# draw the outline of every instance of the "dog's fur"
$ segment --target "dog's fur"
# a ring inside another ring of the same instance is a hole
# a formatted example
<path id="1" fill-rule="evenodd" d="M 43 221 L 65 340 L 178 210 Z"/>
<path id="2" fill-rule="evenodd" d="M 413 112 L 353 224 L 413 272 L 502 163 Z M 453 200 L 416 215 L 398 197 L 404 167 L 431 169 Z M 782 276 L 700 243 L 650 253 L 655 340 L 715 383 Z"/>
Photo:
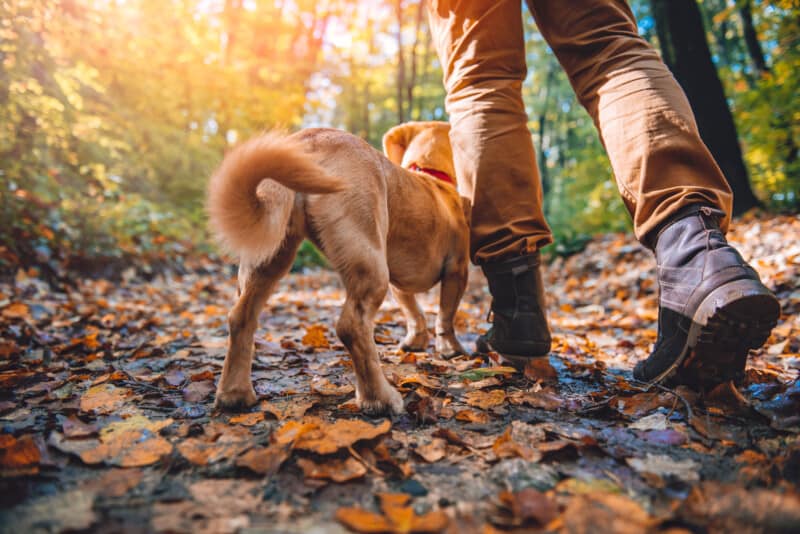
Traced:
<path id="1" fill-rule="evenodd" d="M 435 327 L 435 349 L 446 356 L 464 352 L 454 333 L 453 319 L 468 278 L 468 230 L 461 199 L 454 187 L 425 174 L 404 169 L 412 164 L 453 174 L 452 154 L 448 136 L 449 124 L 437 122 L 418 122 L 394 127 L 383 139 L 388 159 L 354 135 L 331 129 L 308 129 L 289 136 L 271 133 L 248 141 L 229 152 L 209 184 L 208 205 L 211 227 L 225 248 L 240 257 L 238 300 L 229 315 L 230 336 L 228 349 L 216 395 L 216 406 L 223 408 L 247 407 L 257 402 L 250 375 L 253 353 L 253 340 L 260 311 L 279 279 L 287 273 L 303 238 L 309 238 L 325 255 L 342 278 L 347 296 L 335 331 L 351 354 L 356 376 L 356 399 L 363 412 L 399 412 L 403 409 L 402 397 L 388 382 L 381 370 L 378 352 L 373 338 L 374 317 L 390 286 L 407 319 L 407 335 L 401 345 L 406 350 L 425 350 L 429 337 L 425 318 L 413 294 L 425 291 L 441 281 L 440 308 Z"/>

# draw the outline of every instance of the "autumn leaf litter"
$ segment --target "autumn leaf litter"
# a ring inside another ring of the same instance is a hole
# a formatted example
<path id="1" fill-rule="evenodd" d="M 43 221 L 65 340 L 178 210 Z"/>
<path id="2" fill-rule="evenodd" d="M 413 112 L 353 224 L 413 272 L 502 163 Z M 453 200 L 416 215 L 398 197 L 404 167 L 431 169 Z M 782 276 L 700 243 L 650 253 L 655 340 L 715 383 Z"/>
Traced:
<path id="1" fill-rule="evenodd" d="M 321 270 L 287 276 L 260 317 L 253 377 L 260 402 L 249 412 L 232 414 L 214 412 L 213 394 L 226 346 L 226 313 L 236 294 L 231 268 L 212 258 L 198 258 L 181 273 L 165 272 L 148 280 L 132 275 L 120 281 L 78 279 L 75 285 L 51 288 L 31 270 L 0 284 L 0 529 L 9 531 L 137 528 L 165 532 L 237 532 L 248 528 L 297 532 L 315 529 L 368 532 L 581 531 L 602 523 L 619 532 L 679 528 L 716 532 L 744 525 L 756 532 L 800 529 L 800 443 L 800 388 L 797 377 L 800 354 L 800 218 L 776 217 L 741 220 L 730 235 L 780 298 L 784 315 L 765 347 L 754 353 L 744 383 L 699 393 L 683 388 L 642 388 L 629 374 L 634 362 L 646 356 L 655 337 L 657 292 L 651 256 L 627 235 L 597 237 L 581 254 L 550 261 L 545 275 L 554 341 L 552 354 L 516 374 L 494 355 L 440 359 L 432 351 L 405 354 L 395 348 L 403 336 L 402 315 L 390 297 L 379 312 L 376 333 L 386 375 L 404 396 L 407 413 L 392 419 L 362 417 L 355 407 L 351 364 L 333 329 L 344 294 L 334 274 Z M 457 332 L 468 347 L 484 329 L 489 296 L 476 269 L 457 317 Z M 431 325 L 437 299 L 435 290 L 422 300 Z"/>

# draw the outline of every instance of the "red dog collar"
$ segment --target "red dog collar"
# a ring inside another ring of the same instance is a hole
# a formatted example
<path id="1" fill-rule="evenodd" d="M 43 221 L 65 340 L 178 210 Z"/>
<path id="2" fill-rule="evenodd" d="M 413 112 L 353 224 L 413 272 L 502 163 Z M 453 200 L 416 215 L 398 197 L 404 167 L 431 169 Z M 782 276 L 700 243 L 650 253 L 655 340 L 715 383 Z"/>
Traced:
<path id="1" fill-rule="evenodd" d="M 413 163 L 409 168 L 411 170 L 425 173 L 433 177 L 448 183 L 455 186 L 456 184 L 454 179 L 448 174 L 444 172 L 435 169 L 429 168 L 423 168 Z"/>

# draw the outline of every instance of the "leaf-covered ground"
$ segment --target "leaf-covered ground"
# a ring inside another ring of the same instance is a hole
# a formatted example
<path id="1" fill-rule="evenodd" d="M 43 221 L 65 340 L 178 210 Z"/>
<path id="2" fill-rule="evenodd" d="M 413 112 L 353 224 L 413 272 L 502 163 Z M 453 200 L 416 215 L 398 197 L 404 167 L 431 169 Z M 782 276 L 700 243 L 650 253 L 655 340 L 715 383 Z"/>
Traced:
<path id="1" fill-rule="evenodd" d="M 71 287 L 51 288 L 30 270 L 0 284 L 0 532 L 116 531 L 211 532 L 262 531 L 299 532 L 487 532 L 517 530 L 580 532 L 702 531 L 800 531 L 800 384 L 800 218 L 780 217 L 740 220 L 730 235 L 780 298 L 784 315 L 766 346 L 754 353 L 744 383 L 699 394 L 684 388 L 643 390 L 631 379 L 632 364 L 646 356 L 655 336 L 657 291 L 652 257 L 628 236 L 612 235 L 593 241 L 583 253 L 548 264 L 546 278 L 554 343 L 552 354 L 517 374 L 493 358 L 465 357 L 444 361 L 432 353 L 402 353 L 395 348 L 403 333 L 400 311 L 389 297 L 380 311 L 375 336 L 382 350 L 385 372 L 406 398 L 407 413 L 394 419 L 361 417 L 353 408 L 352 367 L 333 329 L 344 294 L 334 274 L 324 270 L 288 276 L 261 315 L 253 377 L 261 403 L 245 414 L 216 413 L 212 408 L 214 387 L 224 356 L 227 330 L 225 315 L 236 294 L 232 267 L 200 257 L 181 274 L 162 274 L 146 281 L 132 268 L 115 280 L 84 280 Z M 476 269 L 459 312 L 458 333 L 468 347 L 487 326 L 488 294 Z M 436 290 L 423 299 L 427 313 L 436 312 Z"/>

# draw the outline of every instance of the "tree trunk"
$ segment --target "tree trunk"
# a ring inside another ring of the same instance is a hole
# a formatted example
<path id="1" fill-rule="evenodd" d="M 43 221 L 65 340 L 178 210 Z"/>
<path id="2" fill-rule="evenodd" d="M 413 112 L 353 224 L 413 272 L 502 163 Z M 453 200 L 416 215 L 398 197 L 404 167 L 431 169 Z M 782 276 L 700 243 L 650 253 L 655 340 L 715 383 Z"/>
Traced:
<path id="1" fill-rule="evenodd" d="M 410 52 L 410 75 L 406 89 L 406 105 L 409 120 L 413 120 L 414 102 L 414 89 L 417 83 L 417 79 L 418 47 L 423 17 L 424 8 L 423 4 L 424 0 L 419 0 L 415 26 L 415 31 L 414 40 Z"/>
<path id="2" fill-rule="evenodd" d="M 734 121 L 726 100 L 722 85 L 712 61 L 700 12 L 696 0 L 651 0 L 651 4 L 663 58 L 686 93 L 695 115 L 701 137 L 717 161 L 734 193 L 733 214 L 738 215 L 759 204 L 751 188 L 746 168 L 744 164 Z"/>
<path id="3" fill-rule="evenodd" d="M 765 57 L 755 30 L 752 17 L 751 0 L 745 0 L 739 10 L 740 15 L 742 19 L 744 39 L 747 47 L 748 52 L 756 70 L 759 75 L 769 72 Z"/>
<path id="4" fill-rule="evenodd" d="M 402 31 L 403 23 L 402 0 L 396 0 L 395 6 L 397 27 L 397 40 L 398 54 L 397 77 L 397 89 L 396 93 L 397 99 L 397 107 L 398 123 L 405 123 L 404 106 L 403 100 L 404 98 L 405 76 L 405 65 L 403 48 Z"/>

